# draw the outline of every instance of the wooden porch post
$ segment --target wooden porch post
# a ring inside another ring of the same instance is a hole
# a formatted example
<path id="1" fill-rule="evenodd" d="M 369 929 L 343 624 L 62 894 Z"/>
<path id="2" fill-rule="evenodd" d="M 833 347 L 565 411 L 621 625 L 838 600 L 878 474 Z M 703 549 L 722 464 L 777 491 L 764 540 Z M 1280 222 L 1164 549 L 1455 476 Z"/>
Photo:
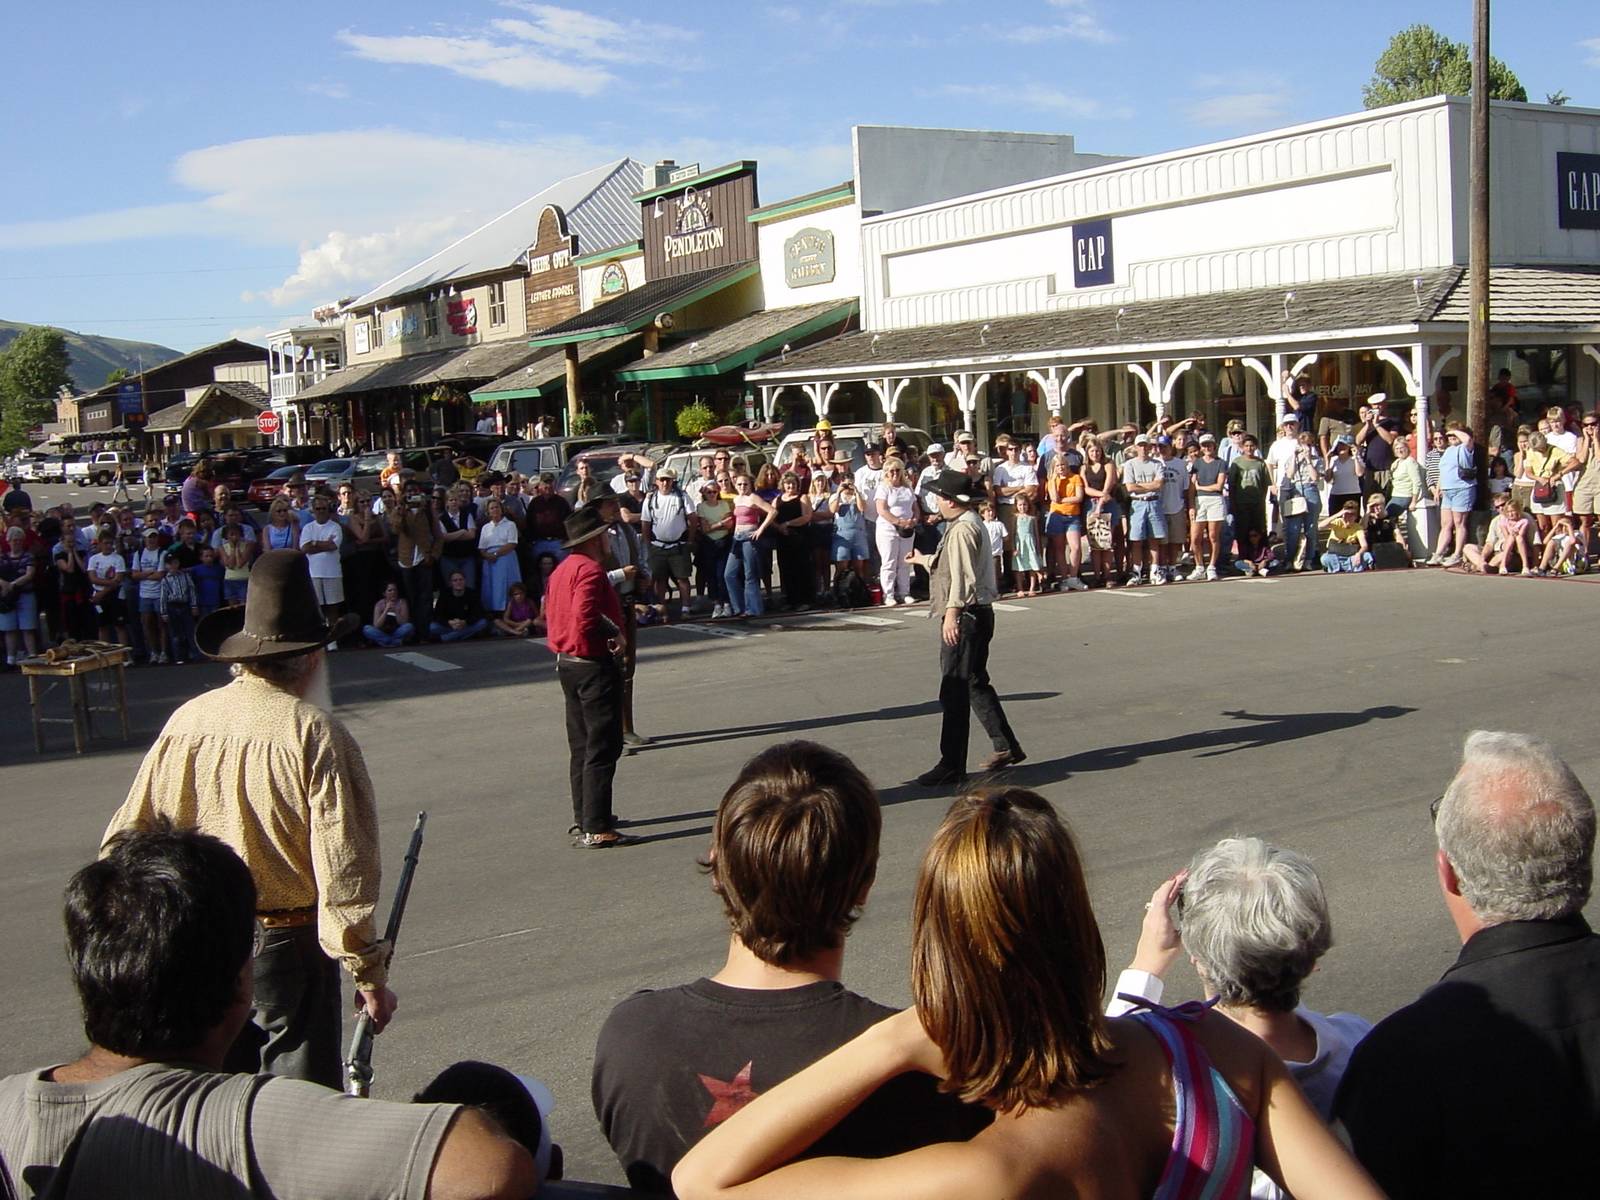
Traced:
<path id="1" fill-rule="evenodd" d="M 577 343 L 567 343 L 564 348 L 565 381 L 567 402 L 568 425 L 569 431 L 581 408 L 579 357 Z"/>

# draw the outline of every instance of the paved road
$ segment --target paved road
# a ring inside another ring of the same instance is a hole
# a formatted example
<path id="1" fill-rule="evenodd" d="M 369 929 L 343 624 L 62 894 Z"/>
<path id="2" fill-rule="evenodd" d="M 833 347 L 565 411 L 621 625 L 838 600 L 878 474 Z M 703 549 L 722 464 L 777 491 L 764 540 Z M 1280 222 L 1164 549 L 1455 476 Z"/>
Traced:
<path id="1" fill-rule="evenodd" d="M 767 623 L 736 639 L 676 628 L 644 630 L 639 723 L 658 743 L 620 766 L 618 807 L 647 842 L 605 854 L 568 849 L 562 709 L 549 655 L 536 645 L 483 643 L 405 654 L 341 652 L 335 664 L 337 702 L 364 747 L 376 780 L 391 872 L 416 809 L 430 810 L 429 838 L 395 972 L 401 1014 L 377 1045 L 378 1095 L 404 1097 L 441 1064 L 468 1055 L 504 1062 L 548 1079 L 559 1101 L 554 1123 L 575 1178 L 621 1179 L 591 1114 L 587 1087 L 595 1033 L 612 1003 L 640 986 L 673 984 L 719 967 L 726 930 L 697 865 L 718 796 L 747 756 L 779 738 L 817 737 L 856 757 L 880 786 L 886 807 L 882 864 L 869 908 L 849 941 L 847 982 L 886 1003 L 907 1001 L 907 925 L 915 866 L 949 799 L 903 782 L 930 764 L 936 729 L 933 631 L 918 608 L 861 621 L 825 615 Z M 1481 725 L 1542 730 L 1593 787 L 1600 785 L 1600 755 L 1590 734 L 1595 654 L 1581 633 L 1600 594 L 1585 582 L 1492 580 L 1416 571 L 1403 575 L 1247 581 L 1041 598 L 1001 611 L 993 666 L 1030 761 L 1010 775 L 1056 802 L 1081 837 L 1112 968 L 1132 953 L 1143 902 L 1157 881 L 1222 834 L 1256 832 L 1312 854 L 1330 890 L 1338 941 L 1306 993 L 1309 1004 L 1377 1017 L 1417 994 L 1452 959 L 1452 932 L 1435 892 L 1426 806 L 1450 778 L 1464 731 Z M 138 761 L 140 746 L 36 759 L 27 741 L 22 681 L 0 677 L 6 835 L 0 846 L 0 1009 L 9 1015 L 0 1073 L 68 1058 L 81 1044 L 60 949 L 58 899 L 67 874 L 91 854 Z M 138 743 L 146 743 L 180 699 L 225 678 L 219 666 L 141 669 L 130 675 Z M 1186 965 L 1174 976 L 1176 997 L 1196 994 Z"/>

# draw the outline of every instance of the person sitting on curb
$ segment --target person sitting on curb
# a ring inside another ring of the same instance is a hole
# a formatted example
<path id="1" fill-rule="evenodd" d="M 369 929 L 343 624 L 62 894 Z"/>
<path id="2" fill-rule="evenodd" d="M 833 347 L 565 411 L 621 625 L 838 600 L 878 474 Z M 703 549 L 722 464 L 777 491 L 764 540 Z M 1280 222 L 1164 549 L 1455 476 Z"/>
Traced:
<path id="1" fill-rule="evenodd" d="M 1328 533 L 1327 550 L 1320 558 L 1325 573 L 1360 572 L 1370 569 L 1373 561 L 1360 513 L 1360 501 L 1354 497 L 1345 501 L 1339 511 L 1321 523 L 1321 528 Z"/>
<path id="2" fill-rule="evenodd" d="M 448 588 L 436 598 L 434 605 L 434 618 L 429 627 L 429 635 L 440 642 L 454 642 L 480 636 L 488 627 L 488 622 L 483 613 L 476 591 L 467 587 L 464 574 L 458 571 L 451 574 Z"/>
<path id="3" fill-rule="evenodd" d="M 168 827 L 120 834 L 106 846 L 104 857 L 75 873 L 64 898 L 67 949 L 90 1047 L 75 1061 L 0 1079 L 0 1191 L 23 1196 L 140 1197 L 269 1194 L 284 1200 L 363 1195 L 518 1198 L 532 1195 L 539 1185 L 534 1155 L 462 1095 L 467 1104 L 406 1104 L 351 1098 L 318 1084 L 279 1076 L 225 1073 L 223 1059 L 249 1018 L 257 938 L 256 891 L 249 867 L 217 837 Z"/>

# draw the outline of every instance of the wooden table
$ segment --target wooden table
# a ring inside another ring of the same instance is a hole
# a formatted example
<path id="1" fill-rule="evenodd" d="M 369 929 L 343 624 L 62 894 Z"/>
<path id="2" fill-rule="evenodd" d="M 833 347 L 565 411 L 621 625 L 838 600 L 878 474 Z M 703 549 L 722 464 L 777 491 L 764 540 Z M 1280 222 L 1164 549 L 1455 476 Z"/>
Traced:
<path id="1" fill-rule="evenodd" d="M 92 714 L 96 712 L 115 713 L 119 719 L 122 741 L 129 740 L 124 671 L 131 658 L 130 647 L 101 644 L 93 650 L 54 662 L 38 657 L 22 659 L 20 666 L 28 682 L 36 753 L 44 753 L 43 725 L 52 724 L 72 724 L 76 753 L 83 754 L 93 734 Z M 65 717 L 44 716 L 43 701 L 63 681 L 68 687 L 72 715 Z M 97 695 L 111 697 L 105 703 L 91 703 L 91 687 Z M 100 672 L 111 672 L 111 679 L 95 678 Z"/>

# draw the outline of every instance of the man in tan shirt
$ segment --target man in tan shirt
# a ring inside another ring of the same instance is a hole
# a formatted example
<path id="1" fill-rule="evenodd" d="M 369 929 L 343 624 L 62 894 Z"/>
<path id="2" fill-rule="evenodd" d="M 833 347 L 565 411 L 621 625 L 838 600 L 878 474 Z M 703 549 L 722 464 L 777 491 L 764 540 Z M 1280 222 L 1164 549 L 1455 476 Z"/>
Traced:
<path id="1" fill-rule="evenodd" d="M 907 560 L 930 571 L 930 617 L 941 620 L 940 695 L 942 714 L 939 762 L 916 779 L 923 786 L 955 785 L 965 780 L 971 714 L 976 713 L 995 750 L 979 766 L 985 774 L 1025 760 L 1026 756 L 1010 727 L 986 668 L 993 634 L 996 588 L 987 532 L 973 508 L 981 497 L 981 485 L 971 480 L 965 471 L 947 470 L 923 487 L 935 498 L 946 527 L 938 551 L 932 556 L 914 552 Z"/>
<path id="2" fill-rule="evenodd" d="M 234 681 L 188 701 L 174 713 L 144 760 L 125 802 L 107 827 L 106 842 L 122 830 L 148 828 L 158 817 L 214 835 L 238 851 L 254 877 L 265 947 L 255 961 L 253 1026 L 247 1026 L 229 1056 L 228 1069 L 288 1075 L 338 1088 L 341 1076 L 339 966 L 350 972 L 358 1000 L 381 1030 L 396 1007 L 386 983 L 387 947 L 378 937 L 373 920 L 381 873 L 373 789 L 360 749 L 344 725 L 328 713 L 325 645 L 348 631 L 327 625 L 316 603 L 305 556 L 295 549 L 264 554 L 253 569 L 247 607 L 222 609 L 202 620 L 195 639 L 208 656 L 234 664 Z"/>

